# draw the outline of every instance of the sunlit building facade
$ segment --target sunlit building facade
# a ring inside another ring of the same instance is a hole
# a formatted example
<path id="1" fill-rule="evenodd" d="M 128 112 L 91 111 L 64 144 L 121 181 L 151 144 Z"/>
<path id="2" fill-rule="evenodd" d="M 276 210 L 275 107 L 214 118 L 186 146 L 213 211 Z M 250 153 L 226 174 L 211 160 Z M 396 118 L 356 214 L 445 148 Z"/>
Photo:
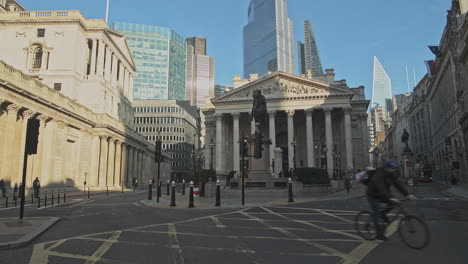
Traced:
<path id="1" fill-rule="evenodd" d="M 185 100 L 185 94 L 186 51 L 186 43 L 184 38 L 169 28 L 156 26 L 126 23 L 117 22 L 112 25 L 112 29 L 125 34 L 129 44 L 132 55 L 136 62 L 137 68 L 134 85 L 133 96 L 133 100 L 168 99 L 172 99 Z"/>
<path id="2" fill-rule="evenodd" d="M 392 88 L 391 80 L 384 68 L 380 62 L 377 57 L 374 57 L 373 81 L 372 96 L 372 102 L 371 107 L 380 106 L 385 107 L 386 117 L 390 117 L 393 113 Z"/>
<path id="3" fill-rule="evenodd" d="M 280 71 L 295 74 L 294 49 L 294 37 L 292 20 L 288 17 L 287 0 L 251 0 L 248 10 L 248 23 L 244 28 L 243 34 L 244 56 L 244 77 L 248 78 L 250 74 L 258 74 L 262 77 L 270 72 Z"/>

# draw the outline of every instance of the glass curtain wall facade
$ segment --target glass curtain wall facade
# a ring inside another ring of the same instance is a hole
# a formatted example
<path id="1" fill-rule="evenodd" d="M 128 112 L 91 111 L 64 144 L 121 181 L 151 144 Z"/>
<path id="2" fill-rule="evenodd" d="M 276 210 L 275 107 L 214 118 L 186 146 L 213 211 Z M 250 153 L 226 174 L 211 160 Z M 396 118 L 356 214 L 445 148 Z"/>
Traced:
<path id="1" fill-rule="evenodd" d="M 372 96 L 372 102 L 371 107 L 380 106 L 385 108 L 386 117 L 390 117 L 393 113 L 393 104 L 391 103 L 392 99 L 392 87 L 391 80 L 387 73 L 380 62 L 377 57 L 374 57 L 373 81 Z"/>
<path id="2" fill-rule="evenodd" d="M 288 16 L 287 7 L 287 0 L 251 0 L 248 10 L 248 23 L 244 28 L 243 34 L 244 56 L 244 77 L 248 78 L 250 74 L 257 73 L 262 77 L 270 72 L 280 71 L 295 74 L 294 59 L 294 39 L 293 24 L 291 20 Z"/>
<path id="3" fill-rule="evenodd" d="M 125 35 L 137 67 L 134 83 L 133 100 L 158 99 L 176 99 L 185 100 L 185 39 L 173 31 L 168 28 L 148 25 L 116 22 L 110 27 L 113 29 Z"/>
<path id="4" fill-rule="evenodd" d="M 323 71 L 320 57 L 314 34 L 313 35 L 312 27 L 310 21 L 304 21 L 304 37 L 305 41 L 304 50 L 303 57 L 304 55 L 305 71 L 301 74 L 307 74 L 307 71 L 311 69 L 313 76 L 318 76 L 323 75 Z"/>

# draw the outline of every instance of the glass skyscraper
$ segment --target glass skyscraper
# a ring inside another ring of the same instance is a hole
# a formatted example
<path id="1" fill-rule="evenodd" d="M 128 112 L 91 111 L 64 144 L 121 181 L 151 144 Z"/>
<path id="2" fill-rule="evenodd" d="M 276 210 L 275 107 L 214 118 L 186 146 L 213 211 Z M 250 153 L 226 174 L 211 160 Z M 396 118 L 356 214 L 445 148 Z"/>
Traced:
<path id="1" fill-rule="evenodd" d="M 299 74 L 307 74 L 307 71 L 311 70 L 313 75 L 314 76 L 318 76 L 323 75 L 323 71 L 321 61 L 314 34 L 313 35 L 312 27 L 310 21 L 304 21 L 304 36 L 305 44 L 298 42 L 299 64 L 300 69 L 299 70 Z"/>
<path id="2" fill-rule="evenodd" d="M 244 77 L 248 78 L 249 74 L 258 73 L 261 77 L 270 72 L 280 71 L 295 74 L 294 59 L 294 41 L 293 24 L 290 18 L 288 17 L 287 0 L 251 0 L 248 10 L 248 23 L 244 28 L 243 34 L 244 56 Z"/>
<path id="3" fill-rule="evenodd" d="M 134 81 L 134 87 L 133 96 L 134 100 L 166 99 L 185 100 L 185 83 L 186 61 L 186 40 L 174 31 L 165 27 L 117 22 L 112 25 L 111 28 L 125 35 L 137 67 L 136 75 Z"/>
<path id="4" fill-rule="evenodd" d="M 391 80 L 387 73 L 380 62 L 377 57 L 374 57 L 373 81 L 372 96 L 372 102 L 371 107 L 380 106 L 385 108 L 387 116 L 389 117 L 393 114 L 392 93 L 392 87 Z"/>

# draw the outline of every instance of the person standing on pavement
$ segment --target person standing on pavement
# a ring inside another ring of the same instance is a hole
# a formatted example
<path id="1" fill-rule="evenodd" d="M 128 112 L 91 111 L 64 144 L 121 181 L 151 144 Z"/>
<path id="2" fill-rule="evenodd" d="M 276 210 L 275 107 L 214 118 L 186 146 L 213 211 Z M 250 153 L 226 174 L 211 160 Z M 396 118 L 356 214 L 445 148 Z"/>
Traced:
<path id="1" fill-rule="evenodd" d="M 347 191 L 347 194 L 349 194 L 351 187 L 351 180 L 349 176 L 347 175 L 345 178 L 345 187 Z"/>
<path id="2" fill-rule="evenodd" d="M 36 177 L 36 178 L 33 182 L 34 197 L 37 198 L 38 198 L 39 194 L 40 184 L 40 180 L 39 182 L 38 177 Z"/>

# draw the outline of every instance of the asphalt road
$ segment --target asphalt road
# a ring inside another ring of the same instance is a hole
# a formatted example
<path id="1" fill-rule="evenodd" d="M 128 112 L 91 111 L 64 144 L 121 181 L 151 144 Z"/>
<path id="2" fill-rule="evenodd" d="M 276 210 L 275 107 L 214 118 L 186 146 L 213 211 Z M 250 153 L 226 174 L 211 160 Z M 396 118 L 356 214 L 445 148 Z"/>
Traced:
<path id="1" fill-rule="evenodd" d="M 466 244 L 468 240 L 468 202 L 455 199 L 441 193 L 444 187 L 434 183 L 420 186 L 411 190 L 420 200 L 407 203 L 411 211 L 425 219 L 431 230 L 431 243 L 425 250 L 413 250 L 406 247 L 395 233 L 384 243 L 363 241 L 355 232 L 353 223 L 356 212 L 367 208 L 367 202 L 362 198 L 321 201 L 290 205 L 231 209 L 214 209 L 210 210 L 150 208 L 137 203 L 146 197 L 146 193 L 117 194 L 108 198 L 101 197 L 90 201 L 81 201 L 40 210 L 31 207 L 26 210 L 26 216 L 58 216 L 64 218 L 28 247 L 0 252 L 0 263 L 38 263 L 192 263 L 380 263 L 435 263 L 466 264 L 468 259 Z M 4 217 L 16 215 L 17 210 L 2 210 L 0 215 Z"/>

